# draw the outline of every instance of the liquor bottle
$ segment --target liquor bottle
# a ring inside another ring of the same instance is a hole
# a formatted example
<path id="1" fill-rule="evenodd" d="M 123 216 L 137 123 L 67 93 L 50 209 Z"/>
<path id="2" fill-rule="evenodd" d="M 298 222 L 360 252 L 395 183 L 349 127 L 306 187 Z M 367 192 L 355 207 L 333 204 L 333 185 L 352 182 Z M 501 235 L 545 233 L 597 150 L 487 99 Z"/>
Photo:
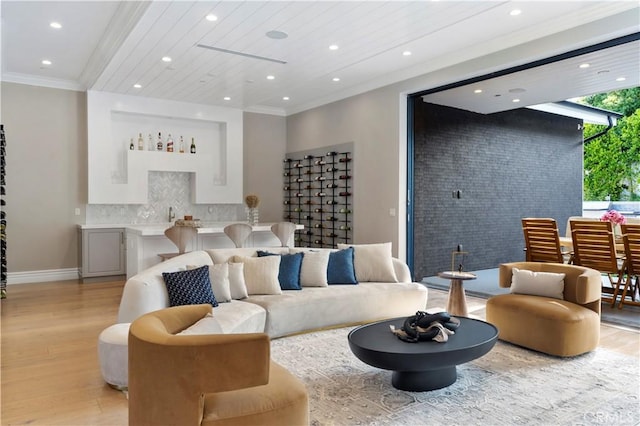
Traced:
<path id="1" fill-rule="evenodd" d="M 155 149 L 155 145 L 153 141 L 152 135 L 150 134 L 148 134 L 148 150 L 150 151 L 154 151 Z"/>
<path id="2" fill-rule="evenodd" d="M 156 147 L 157 151 L 163 151 L 163 143 L 161 135 L 161 132 L 159 132 L 158 135 L 157 145 Z"/>
<path id="3" fill-rule="evenodd" d="M 144 150 L 144 141 L 141 133 L 139 133 L 138 142 L 138 150 Z"/>
<path id="4" fill-rule="evenodd" d="M 174 142 L 170 133 L 168 134 L 167 143 L 167 152 L 173 152 L 174 150 Z"/>
<path id="5" fill-rule="evenodd" d="M 133 138 L 131 138 L 129 148 L 130 150 L 134 150 L 135 148 Z"/>
<path id="6" fill-rule="evenodd" d="M 184 153 L 185 151 L 184 143 L 182 134 L 180 137 L 179 149 L 179 153 Z"/>
<path id="7" fill-rule="evenodd" d="M 191 154 L 195 154 L 196 152 L 196 147 L 195 142 L 193 136 L 192 139 L 190 147 L 190 152 Z"/>

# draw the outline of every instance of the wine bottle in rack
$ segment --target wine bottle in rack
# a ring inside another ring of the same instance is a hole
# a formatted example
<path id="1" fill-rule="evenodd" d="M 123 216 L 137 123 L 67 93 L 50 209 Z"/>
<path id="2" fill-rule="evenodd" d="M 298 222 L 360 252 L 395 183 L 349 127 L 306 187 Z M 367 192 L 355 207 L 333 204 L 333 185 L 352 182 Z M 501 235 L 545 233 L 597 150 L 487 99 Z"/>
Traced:
<path id="1" fill-rule="evenodd" d="M 294 181 L 298 183 L 304 182 L 304 179 L 302 178 L 296 178 Z"/>
<path id="2" fill-rule="evenodd" d="M 310 230 L 308 230 L 304 231 L 304 234 L 307 235 L 313 236 L 314 234 L 314 232 Z"/>
<path id="3" fill-rule="evenodd" d="M 347 157 L 342 157 L 344 158 L 340 158 L 339 161 L 341 163 L 346 163 L 351 162 L 351 158 Z"/>
<path id="4" fill-rule="evenodd" d="M 295 207 L 297 208 L 294 208 L 294 212 L 300 212 L 303 210 L 299 207 Z"/>
<path id="5" fill-rule="evenodd" d="M 311 159 L 315 158 L 314 155 L 306 155 L 305 154 L 304 159 Z"/>
<path id="6" fill-rule="evenodd" d="M 325 165 L 326 163 L 326 161 L 322 160 L 317 160 L 316 162 L 315 160 L 315 165 Z"/>
<path id="7" fill-rule="evenodd" d="M 312 200 L 306 200 L 304 203 L 305 204 L 310 205 L 317 204 Z"/>
<path id="8" fill-rule="evenodd" d="M 326 195 L 326 193 L 322 192 L 316 192 L 315 195 L 317 197 L 325 197 Z"/>
<path id="9" fill-rule="evenodd" d="M 339 211 L 339 213 L 344 214 L 350 214 L 351 212 L 351 210 L 346 208 L 341 208 Z"/>
<path id="10" fill-rule="evenodd" d="M 338 237 L 338 234 L 334 233 L 335 232 L 332 232 L 325 234 L 327 237 L 332 238 Z"/>
<path id="11" fill-rule="evenodd" d="M 289 172 L 284 172 L 283 176 L 284 175 L 286 177 L 292 176 L 291 175 L 291 173 Z"/>
<path id="12" fill-rule="evenodd" d="M 329 183 L 331 184 L 327 184 L 326 187 L 327 188 L 338 188 L 338 185 L 334 183 Z"/>
<path id="13" fill-rule="evenodd" d="M 326 180 L 326 177 L 322 176 L 319 176 L 314 179 L 318 181 L 322 181 Z"/>
<path id="14" fill-rule="evenodd" d="M 322 223 L 318 223 L 313 226 L 316 228 L 324 228 L 324 225 Z"/>
<path id="15" fill-rule="evenodd" d="M 322 213 L 325 211 L 321 208 L 317 208 L 313 211 L 315 212 L 318 213 Z"/>
<path id="16" fill-rule="evenodd" d="M 302 193 L 295 193 L 294 196 L 297 197 L 304 197 L 304 194 Z"/>
<path id="17" fill-rule="evenodd" d="M 283 203 L 284 205 L 288 205 L 291 204 L 289 200 L 285 200 Z"/>
<path id="18" fill-rule="evenodd" d="M 309 169 L 310 170 L 306 170 L 304 173 L 304 174 L 309 175 L 313 173 L 313 171 Z"/>
<path id="19" fill-rule="evenodd" d="M 303 164 L 298 162 L 299 163 L 295 163 L 293 167 L 298 168 L 300 168 L 304 167 Z"/>
<path id="20" fill-rule="evenodd" d="M 287 158 L 283 160 L 284 163 L 288 163 L 292 162 L 292 159 L 288 158 Z"/>
<path id="21" fill-rule="evenodd" d="M 345 196 L 346 197 L 351 195 L 351 192 L 347 191 L 342 191 L 338 194 L 341 196 Z"/>
<path id="22" fill-rule="evenodd" d="M 304 219 L 307 220 L 312 220 L 314 219 L 313 216 L 309 215 L 304 216 Z"/>
<path id="23" fill-rule="evenodd" d="M 328 151 L 326 155 L 329 156 L 334 156 L 338 155 L 338 152 L 334 151 L 330 151 L 329 153 Z"/>
<path id="24" fill-rule="evenodd" d="M 328 172 L 332 172 L 340 170 L 336 167 L 331 166 L 333 167 L 329 167 L 325 170 Z"/>
<path id="25" fill-rule="evenodd" d="M 326 203 L 326 204 L 331 205 L 339 204 L 338 203 L 338 201 L 334 200 L 328 200 Z"/>
<path id="26" fill-rule="evenodd" d="M 347 180 L 351 178 L 351 176 L 347 174 L 345 175 L 341 175 L 340 174 L 339 179 L 343 180 Z"/>
<path id="27" fill-rule="evenodd" d="M 282 188 L 286 191 L 287 191 L 291 189 L 292 188 L 288 185 L 286 185 Z"/>
<path id="28" fill-rule="evenodd" d="M 339 219 L 333 216 L 330 216 L 325 219 L 328 221 L 336 221 Z"/>
<path id="29" fill-rule="evenodd" d="M 342 225 L 338 228 L 341 230 L 347 230 L 345 231 L 351 230 L 351 227 L 348 225 Z"/>
<path id="30" fill-rule="evenodd" d="M 317 240 L 314 240 L 314 243 L 319 245 L 323 245 L 324 244 L 323 240 L 319 239 L 315 239 Z"/>

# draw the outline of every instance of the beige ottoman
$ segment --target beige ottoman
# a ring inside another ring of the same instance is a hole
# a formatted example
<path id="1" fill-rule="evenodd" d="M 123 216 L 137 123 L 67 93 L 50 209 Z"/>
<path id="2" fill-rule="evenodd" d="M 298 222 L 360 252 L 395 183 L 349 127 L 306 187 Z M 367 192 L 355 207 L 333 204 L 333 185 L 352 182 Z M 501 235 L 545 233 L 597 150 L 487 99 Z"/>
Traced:
<path id="1" fill-rule="evenodd" d="M 122 390 L 128 388 L 128 338 L 130 323 L 121 323 L 110 326 L 103 330 L 99 336 L 98 347 L 98 354 L 102 375 L 105 381 L 111 386 L 118 390 Z"/>

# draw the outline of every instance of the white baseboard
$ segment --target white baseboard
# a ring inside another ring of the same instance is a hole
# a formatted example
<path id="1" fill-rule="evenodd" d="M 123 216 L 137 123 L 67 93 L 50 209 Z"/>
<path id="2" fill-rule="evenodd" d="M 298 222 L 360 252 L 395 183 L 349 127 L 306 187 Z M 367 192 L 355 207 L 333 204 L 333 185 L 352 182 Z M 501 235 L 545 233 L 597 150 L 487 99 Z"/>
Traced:
<path id="1" fill-rule="evenodd" d="M 66 269 L 45 270 L 37 271 L 15 272 L 7 274 L 7 285 L 28 283 L 47 282 L 56 281 L 75 280 L 80 278 L 78 268 L 68 268 Z"/>

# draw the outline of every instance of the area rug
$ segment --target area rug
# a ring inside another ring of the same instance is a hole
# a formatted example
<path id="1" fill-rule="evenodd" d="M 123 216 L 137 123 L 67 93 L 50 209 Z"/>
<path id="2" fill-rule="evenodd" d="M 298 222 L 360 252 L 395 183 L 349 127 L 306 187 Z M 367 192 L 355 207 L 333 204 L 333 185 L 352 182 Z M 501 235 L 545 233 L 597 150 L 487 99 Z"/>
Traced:
<path id="1" fill-rule="evenodd" d="M 458 367 L 458 381 L 447 388 L 426 392 L 412 392 L 397 390 L 391 386 L 391 372 L 371 367 L 358 360 L 348 348 L 347 335 L 351 328 L 342 328 L 276 339 L 271 342 L 272 359 L 284 366 L 306 384 L 309 393 L 311 425 L 544 425 L 636 425 L 640 423 L 639 402 L 639 359 L 602 349 L 577 357 L 561 358 L 547 356 L 498 341 L 493 350 L 483 357 Z"/>
<path id="2" fill-rule="evenodd" d="M 478 276 L 476 280 L 464 281 L 465 294 L 487 299 L 493 295 L 509 293 L 509 289 L 500 288 L 498 285 L 498 268 L 470 271 Z M 617 306 L 612 308 L 609 303 L 603 301 L 601 309 L 601 322 L 640 329 L 640 306 L 626 305 L 621 310 Z M 424 277 L 422 283 L 428 287 L 441 290 L 448 291 L 450 286 L 450 281 L 436 276 Z"/>

